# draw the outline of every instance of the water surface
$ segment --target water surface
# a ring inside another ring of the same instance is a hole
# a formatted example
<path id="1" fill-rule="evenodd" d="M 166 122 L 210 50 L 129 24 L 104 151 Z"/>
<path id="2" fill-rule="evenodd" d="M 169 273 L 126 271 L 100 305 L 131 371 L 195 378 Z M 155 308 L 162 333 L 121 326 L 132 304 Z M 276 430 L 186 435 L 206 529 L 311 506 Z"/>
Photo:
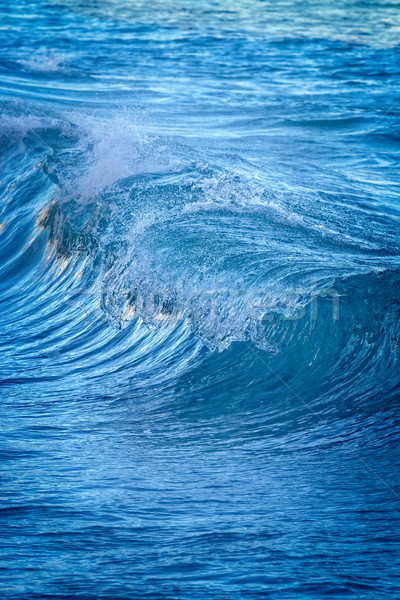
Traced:
<path id="1" fill-rule="evenodd" d="M 0 267 L 1 425 L 1 597 L 8 599 L 219 599 L 393 599 L 400 596 L 399 557 L 400 211 L 399 203 L 400 109 L 399 3 L 385 0 L 293 1 L 129 0 L 3 0 L 0 6 Z"/>

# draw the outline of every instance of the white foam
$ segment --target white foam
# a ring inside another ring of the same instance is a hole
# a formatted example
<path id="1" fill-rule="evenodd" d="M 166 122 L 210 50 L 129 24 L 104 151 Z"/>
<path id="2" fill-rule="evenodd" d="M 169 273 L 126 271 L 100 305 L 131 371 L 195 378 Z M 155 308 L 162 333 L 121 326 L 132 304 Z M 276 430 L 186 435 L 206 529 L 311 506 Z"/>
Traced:
<path id="1" fill-rule="evenodd" d="M 42 51 L 35 54 L 28 59 L 21 59 L 17 62 L 26 70 L 34 72 L 53 72 L 58 71 L 60 67 L 64 65 L 67 61 L 67 56 L 63 54 L 56 54 L 52 51 L 44 52 L 46 51 Z"/>
<path id="2" fill-rule="evenodd" d="M 128 177 L 149 172 L 157 172 L 163 168 L 163 164 L 170 164 L 171 159 L 164 160 L 161 149 L 156 140 L 151 140 L 138 124 L 137 116 L 125 110 L 121 113 L 110 117 L 98 117 L 76 113 L 68 116 L 68 120 L 79 127 L 79 144 L 75 151 L 80 164 L 78 168 L 74 163 L 61 179 L 67 195 L 73 195 L 78 202 L 87 203 L 94 199 L 102 192 L 110 189 L 118 182 Z"/>

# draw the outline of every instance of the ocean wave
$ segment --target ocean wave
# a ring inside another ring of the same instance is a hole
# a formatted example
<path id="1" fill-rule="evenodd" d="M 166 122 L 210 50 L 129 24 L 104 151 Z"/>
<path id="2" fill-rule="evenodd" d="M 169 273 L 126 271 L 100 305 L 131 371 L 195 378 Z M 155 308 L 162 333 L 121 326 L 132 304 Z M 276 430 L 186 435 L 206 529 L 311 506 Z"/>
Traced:
<path id="1" fill-rule="evenodd" d="M 234 598 L 391 600 L 399 596 L 399 515 L 400 263 L 398 51 L 399 11 L 394 0 L 301 3 L 261 1 L 118 0 L 17 0 L 0 3 L 0 366 L 2 490 L 0 496 L 1 596 L 7 600 L 84 599 L 229 600 Z"/>
<path id="2" fill-rule="evenodd" d="M 338 210 L 343 220 L 343 197 L 335 198 L 339 207 L 315 194 L 302 194 L 302 190 L 283 191 L 279 182 L 255 172 L 253 166 L 238 161 L 235 173 L 205 162 L 192 147 L 174 143 L 163 156 L 166 143 L 145 133 L 125 113 L 110 121 L 100 122 L 86 115 L 60 116 L 45 122 L 34 116 L 3 117 L 1 130 L 10 145 L 8 163 L 16 165 L 10 183 L 1 182 L 4 201 L 2 228 L 2 303 L 13 308 L 14 322 L 10 331 L 24 330 L 24 343 L 18 342 L 21 357 L 41 356 L 40 380 L 53 381 L 83 373 L 85 378 L 99 380 L 129 369 L 128 381 L 136 375 L 140 380 L 171 382 L 194 369 L 215 350 L 228 352 L 228 363 L 236 353 L 235 343 L 250 344 L 290 382 L 300 372 L 305 383 L 312 377 L 314 393 L 335 378 L 336 386 L 328 388 L 331 397 L 363 378 L 365 393 L 378 393 L 373 381 L 381 364 L 393 363 L 391 388 L 398 385 L 394 365 L 398 363 L 397 287 L 399 279 L 395 254 L 382 245 L 385 240 L 349 215 L 346 230 L 339 229 Z M 63 368 L 55 374 L 50 361 L 56 355 Z M 262 396 L 262 378 L 250 393 Z M 246 367 L 250 379 L 254 367 Z M 332 220 L 326 224 L 327 210 Z M 199 375 L 196 385 L 204 385 Z"/>

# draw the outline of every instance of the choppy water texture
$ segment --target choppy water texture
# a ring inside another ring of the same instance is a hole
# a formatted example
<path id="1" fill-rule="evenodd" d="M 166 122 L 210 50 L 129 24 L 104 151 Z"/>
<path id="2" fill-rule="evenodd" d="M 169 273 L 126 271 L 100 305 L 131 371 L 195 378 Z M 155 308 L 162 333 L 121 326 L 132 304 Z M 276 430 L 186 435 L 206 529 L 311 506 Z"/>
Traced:
<path id="1" fill-rule="evenodd" d="M 0 526 L 1 547 L 0 596 L 5 599 L 222 599 L 400 599 L 399 434 L 400 332 L 399 81 L 400 4 L 394 0 L 311 1 L 115 0 L 2 0 L 0 7 L 0 196 L 1 495 Z"/>

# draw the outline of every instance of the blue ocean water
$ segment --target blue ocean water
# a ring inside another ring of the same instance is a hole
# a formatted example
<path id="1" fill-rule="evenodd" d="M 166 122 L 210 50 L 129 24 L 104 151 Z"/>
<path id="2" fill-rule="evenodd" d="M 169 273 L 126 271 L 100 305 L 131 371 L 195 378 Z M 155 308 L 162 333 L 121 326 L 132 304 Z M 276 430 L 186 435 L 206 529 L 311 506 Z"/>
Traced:
<path id="1" fill-rule="evenodd" d="M 400 6 L 397 0 L 235 0 L 2 0 L 0 4 L 0 300 L 1 394 L 0 597 L 8 600 L 63 599 L 229 600 L 234 599 L 400 599 L 400 405 L 400 174 Z"/>

